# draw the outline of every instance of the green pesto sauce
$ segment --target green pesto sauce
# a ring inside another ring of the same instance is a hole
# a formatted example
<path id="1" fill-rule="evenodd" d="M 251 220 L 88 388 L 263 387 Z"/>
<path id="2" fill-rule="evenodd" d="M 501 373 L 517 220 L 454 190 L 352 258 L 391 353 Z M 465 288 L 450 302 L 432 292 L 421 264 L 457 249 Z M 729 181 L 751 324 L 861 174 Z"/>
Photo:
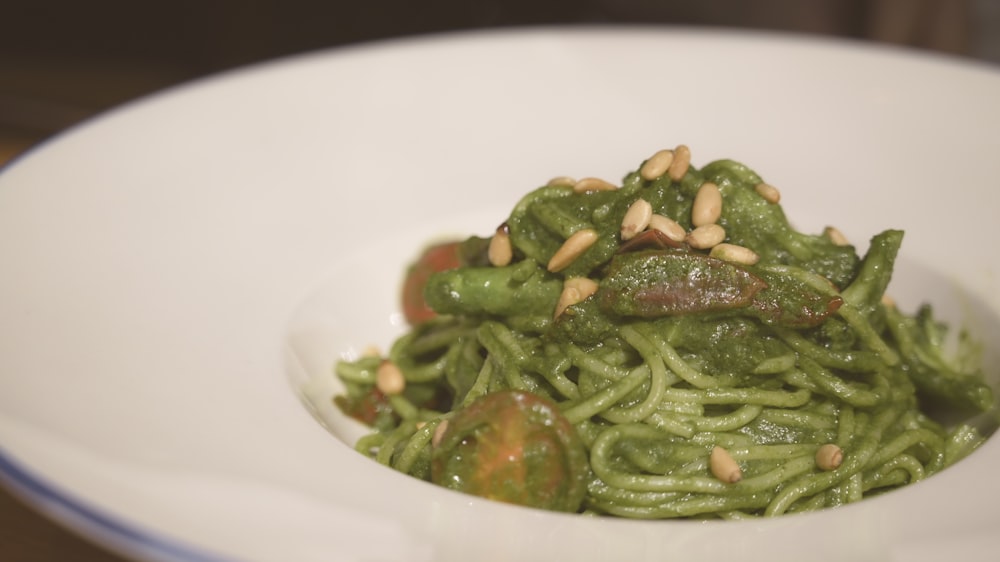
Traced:
<path id="1" fill-rule="evenodd" d="M 747 166 L 731 160 L 718 160 L 698 169 L 692 166 L 679 182 L 665 176 L 649 181 L 632 172 L 623 178 L 620 190 L 576 193 L 568 186 L 542 186 L 521 199 L 506 220 L 515 252 L 513 264 L 501 267 L 490 266 L 484 256 L 486 240 L 472 237 L 466 244 L 468 266 L 432 275 L 424 292 L 428 304 L 440 314 L 498 319 L 515 329 L 540 336 L 549 343 L 569 343 L 586 347 L 621 345 L 619 328 L 639 319 L 684 327 L 672 330 L 680 346 L 691 351 L 696 361 L 717 372 L 739 371 L 768 356 L 767 341 L 758 334 L 760 324 L 796 331 L 806 340 L 829 350 L 848 349 L 858 346 L 858 333 L 834 313 L 843 301 L 877 327 L 886 327 L 885 310 L 880 305 L 904 234 L 899 230 L 887 230 L 872 237 L 866 256 L 859 256 L 854 246 L 836 244 L 826 236 L 795 231 L 780 205 L 765 201 L 753 188 L 763 180 Z M 735 265 L 708 257 L 707 252 L 686 248 L 622 253 L 621 222 L 629 207 L 640 197 L 650 202 L 656 212 L 670 217 L 689 230 L 692 205 L 700 185 L 711 181 L 719 187 L 724 202 L 718 223 L 726 230 L 726 242 L 750 248 L 761 257 L 756 265 Z M 981 408 L 993 395 L 983 383 L 974 383 L 975 377 L 920 377 L 926 369 L 916 359 L 911 369 L 934 393 L 949 402 Z M 586 227 L 598 231 L 599 240 L 563 271 L 547 272 L 545 264 L 571 234 Z M 553 318 L 565 279 L 585 276 L 601 283 L 598 293 Z M 808 281 L 781 272 L 786 265 L 826 280 L 831 290 L 819 290 Z M 906 346 L 912 339 L 928 343 L 928 338 L 899 328 L 896 333 Z M 645 259 L 646 254 L 675 255 L 680 259 Z"/>
<path id="2" fill-rule="evenodd" d="M 387 398 L 376 388 L 381 357 L 339 362 L 336 369 L 347 390 L 336 404 L 376 430 L 358 443 L 357 449 L 398 470 L 456 490 L 541 508 L 640 518 L 772 515 L 838 505 L 888 490 L 935 473 L 971 452 L 984 437 L 967 419 L 995 407 L 994 393 L 985 380 L 970 338 L 963 334 L 956 357 L 943 351 L 946 330 L 926 304 L 911 316 L 884 301 L 904 233 L 890 229 L 873 236 L 864 255 L 823 235 L 795 231 L 779 205 L 762 197 L 755 188 L 762 178 L 738 161 L 718 160 L 699 169 L 692 166 L 680 180 L 626 174 L 617 190 L 579 193 L 567 186 L 543 186 L 523 196 L 504 221 L 514 250 L 510 265 L 490 265 L 487 238 L 470 237 L 458 249 L 462 266 L 430 275 L 423 296 L 437 316 L 416 326 L 394 343 L 387 356 L 405 376 L 405 391 Z M 714 257 L 709 252 L 654 236 L 622 241 L 621 222 L 639 198 L 690 232 L 694 198 L 705 181 L 717 184 L 723 200 L 719 224 L 726 232 L 725 242 L 753 250 L 759 261 L 737 264 Z M 583 229 L 595 230 L 598 240 L 563 269 L 549 272 L 546 265 L 569 237 Z M 744 479 L 735 483 L 715 478 L 706 464 L 715 445 L 739 452 Z M 843 466 L 832 472 L 817 466 L 815 451 L 827 443 L 843 448 Z M 593 293 L 563 308 L 562 296 L 573 278 L 587 278 L 597 286 Z M 433 445 L 436 428 L 448 422 L 439 442 Z"/>

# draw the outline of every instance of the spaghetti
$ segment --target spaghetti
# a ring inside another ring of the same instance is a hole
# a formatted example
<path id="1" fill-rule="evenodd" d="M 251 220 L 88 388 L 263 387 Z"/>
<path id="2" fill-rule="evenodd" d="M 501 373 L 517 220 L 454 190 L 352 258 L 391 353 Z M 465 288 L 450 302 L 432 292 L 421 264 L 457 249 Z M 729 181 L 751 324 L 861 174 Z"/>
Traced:
<path id="1" fill-rule="evenodd" d="M 943 353 L 944 328 L 926 304 L 911 316 L 898 309 L 885 295 L 903 232 L 889 230 L 874 236 L 864 257 L 838 237 L 805 234 L 790 227 L 774 189 L 746 166 L 726 159 L 697 168 L 671 154 L 687 155 L 686 147 L 660 152 L 616 186 L 594 188 L 595 180 L 553 182 L 527 194 L 491 239 L 473 238 L 433 250 L 450 252 L 449 265 L 422 273 L 419 292 L 431 309 L 383 356 L 339 362 L 335 369 L 347 391 L 335 399 L 343 410 L 374 427 L 357 445 L 358 450 L 399 471 L 461 491 L 535 507 L 635 518 L 742 518 L 808 511 L 845 504 L 922 480 L 968 455 L 985 438 L 970 423 L 945 424 L 931 416 L 942 410 L 968 418 L 993 407 L 993 395 L 979 368 L 967 359 L 974 352 L 964 333 L 955 360 Z M 708 225 L 724 237 L 705 243 L 698 236 Z"/>

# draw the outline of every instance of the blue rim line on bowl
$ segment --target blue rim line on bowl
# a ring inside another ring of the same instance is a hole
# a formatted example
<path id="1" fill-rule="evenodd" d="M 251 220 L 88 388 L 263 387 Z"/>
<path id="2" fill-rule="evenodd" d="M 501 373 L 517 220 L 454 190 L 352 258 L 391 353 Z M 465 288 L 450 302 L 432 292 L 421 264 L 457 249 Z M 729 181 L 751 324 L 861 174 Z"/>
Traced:
<path id="1" fill-rule="evenodd" d="M 12 456 L 0 446 L 0 482 L 9 490 L 36 510 L 83 536 L 98 540 L 98 544 L 130 557 L 157 562 L 232 562 L 236 561 L 191 548 L 171 539 L 165 538 L 122 521 L 106 514 L 67 494 L 33 474 L 14 460 Z"/>

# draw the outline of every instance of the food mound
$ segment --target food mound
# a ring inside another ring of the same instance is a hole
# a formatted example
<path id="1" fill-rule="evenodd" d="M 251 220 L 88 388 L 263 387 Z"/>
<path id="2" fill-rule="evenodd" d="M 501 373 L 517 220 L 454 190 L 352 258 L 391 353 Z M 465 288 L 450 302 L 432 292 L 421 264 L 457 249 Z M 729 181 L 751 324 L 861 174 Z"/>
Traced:
<path id="1" fill-rule="evenodd" d="M 962 332 L 956 349 L 945 352 L 946 330 L 926 304 L 908 315 L 885 294 L 904 233 L 890 229 L 873 236 L 863 257 L 834 227 L 815 235 L 796 231 L 784 216 L 779 191 L 741 163 L 723 159 L 695 169 L 687 146 L 656 152 L 617 184 L 594 178 L 557 178 L 525 195 L 490 236 L 433 245 L 408 269 L 403 289 L 403 307 L 411 327 L 384 355 L 375 353 L 334 366 L 346 390 L 334 400 L 345 413 L 371 426 L 372 432 L 358 441 L 357 450 L 396 470 L 454 490 L 506 502 L 559 511 L 638 518 L 741 518 L 809 511 L 850 503 L 924 479 L 967 455 L 985 439 L 971 424 L 959 422 L 993 407 L 993 394 L 984 381 L 974 344 Z"/>

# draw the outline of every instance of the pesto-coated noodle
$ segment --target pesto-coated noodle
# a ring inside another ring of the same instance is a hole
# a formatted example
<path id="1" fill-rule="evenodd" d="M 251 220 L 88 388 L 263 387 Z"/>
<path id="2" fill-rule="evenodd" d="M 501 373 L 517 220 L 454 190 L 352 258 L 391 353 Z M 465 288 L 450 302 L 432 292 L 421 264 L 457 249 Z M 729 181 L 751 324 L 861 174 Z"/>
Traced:
<path id="1" fill-rule="evenodd" d="M 666 174 L 647 180 L 637 171 L 626 175 L 617 189 L 584 190 L 565 183 L 542 186 L 523 197 L 497 231 L 511 240 L 512 258 L 492 265 L 485 238 L 434 247 L 407 278 L 430 307 L 384 356 L 339 362 L 335 368 L 347 391 L 335 399 L 345 412 L 373 426 L 373 433 L 357 442 L 358 450 L 399 471 L 461 491 L 544 508 L 637 518 L 715 518 L 733 520 L 810 511 L 849 503 L 927 478 L 969 454 L 985 438 L 970 424 L 936 422 L 931 411 L 966 419 L 994 407 L 993 395 L 964 340 L 957 358 L 943 353 L 944 330 L 926 304 L 912 315 L 897 308 L 885 295 L 903 234 L 893 229 L 874 235 L 864 256 L 838 239 L 798 232 L 789 224 L 771 189 L 756 189 L 762 178 L 740 163 L 722 159 L 698 169 L 690 165 L 678 181 Z M 690 232 L 693 200 L 701 185 L 716 184 L 724 202 L 717 223 L 725 232 L 725 242 L 751 251 L 699 250 L 652 229 L 622 237 L 626 212 L 640 198 Z M 553 273 L 546 265 L 569 237 L 586 228 L 598 233 L 597 240 Z M 385 360 L 398 366 L 406 384 L 402 392 L 380 390 L 377 371 Z M 721 448 L 720 457 L 736 464 L 734 480 L 717 478 L 712 452 Z"/>

